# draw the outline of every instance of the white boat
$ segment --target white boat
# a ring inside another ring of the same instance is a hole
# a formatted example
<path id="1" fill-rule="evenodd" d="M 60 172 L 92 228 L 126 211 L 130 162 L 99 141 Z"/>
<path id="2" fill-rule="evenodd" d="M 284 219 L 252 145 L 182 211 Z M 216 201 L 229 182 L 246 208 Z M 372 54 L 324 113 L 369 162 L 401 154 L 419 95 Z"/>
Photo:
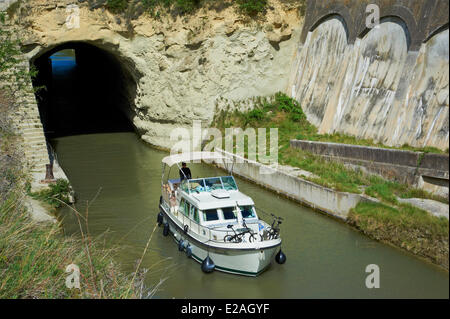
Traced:
<path id="1" fill-rule="evenodd" d="M 250 276 L 256 276 L 263 272 L 270 264 L 275 255 L 277 263 L 284 263 L 286 257 L 281 251 L 281 239 L 279 235 L 279 225 L 282 219 L 274 217 L 274 222 L 270 225 L 259 218 L 253 200 L 248 196 L 240 192 L 233 176 L 224 176 L 187 179 L 169 179 L 171 167 L 176 164 L 178 174 L 181 162 L 200 161 L 198 160 L 221 161 L 226 160 L 222 154 L 214 152 L 193 152 L 168 156 L 163 159 L 162 190 L 159 207 L 158 224 L 164 226 L 163 233 L 166 237 L 171 233 L 178 245 L 178 249 L 201 264 L 203 272 L 210 272 L 214 270 L 235 274 Z"/>

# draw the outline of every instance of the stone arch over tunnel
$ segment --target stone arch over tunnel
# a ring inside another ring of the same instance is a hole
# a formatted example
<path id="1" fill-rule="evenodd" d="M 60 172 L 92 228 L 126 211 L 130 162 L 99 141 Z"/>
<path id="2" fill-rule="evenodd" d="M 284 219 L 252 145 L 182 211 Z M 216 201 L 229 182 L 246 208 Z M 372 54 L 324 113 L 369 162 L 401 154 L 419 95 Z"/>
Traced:
<path id="1" fill-rule="evenodd" d="M 33 81 L 33 87 L 40 88 L 36 94 L 42 124 L 47 139 L 62 136 L 106 132 L 133 131 L 132 119 L 137 88 L 137 82 L 129 68 L 121 59 L 109 50 L 87 42 L 67 42 L 42 50 L 29 61 L 37 69 L 38 75 Z M 66 54 L 56 54 L 63 52 Z"/>
<path id="2" fill-rule="evenodd" d="M 353 31 L 353 20 L 349 13 L 348 8 L 338 6 L 326 11 L 322 13 L 320 18 L 311 25 L 307 31 L 312 32 L 318 27 L 325 22 L 331 19 L 335 19 L 339 20 L 344 28 L 347 38 L 347 42 L 353 43 L 354 39 Z"/>

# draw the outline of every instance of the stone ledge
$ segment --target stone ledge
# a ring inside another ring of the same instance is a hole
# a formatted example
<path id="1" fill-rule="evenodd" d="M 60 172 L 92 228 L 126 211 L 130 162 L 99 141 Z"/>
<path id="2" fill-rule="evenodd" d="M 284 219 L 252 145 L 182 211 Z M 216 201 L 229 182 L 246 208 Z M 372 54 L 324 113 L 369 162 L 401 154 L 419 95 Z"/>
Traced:
<path id="1" fill-rule="evenodd" d="M 449 170 L 449 156 L 445 154 L 435 154 L 374 147 L 326 142 L 321 142 L 302 140 L 290 140 L 291 147 L 301 149 L 323 157 L 328 159 L 337 160 L 348 164 L 361 166 L 367 169 L 371 173 L 379 174 L 385 178 L 415 186 L 419 185 L 419 179 L 423 176 L 429 177 L 440 180 L 445 184 L 448 190 Z"/>
<path id="2" fill-rule="evenodd" d="M 32 220 L 36 222 L 55 223 L 57 222 L 56 218 L 50 215 L 47 208 L 40 202 L 29 197 L 28 197 L 25 202 L 25 206 L 26 206 Z"/>

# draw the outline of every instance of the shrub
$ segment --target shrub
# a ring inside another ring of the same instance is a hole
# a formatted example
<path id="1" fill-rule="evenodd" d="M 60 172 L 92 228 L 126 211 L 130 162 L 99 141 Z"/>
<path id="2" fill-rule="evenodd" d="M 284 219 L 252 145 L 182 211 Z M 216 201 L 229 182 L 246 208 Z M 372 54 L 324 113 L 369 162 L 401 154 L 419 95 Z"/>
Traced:
<path id="1" fill-rule="evenodd" d="M 265 11 L 267 4 L 267 0 L 237 0 L 240 10 L 249 15 L 256 15 Z"/>
<path id="2" fill-rule="evenodd" d="M 295 122 L 300 122 L 307 119 L 298 101 L 289 97 L 285 94 L 279 92 L 275 96 L 275 101 L 274 103 L 277 110 L 289 113 L 290 119 Z"/>
<path id="3" fill-rule="evenodd" d="M 247 116 L 248 120 L 255 120 L 260 121 L 264 119 L 265 118 L 265 114 L 263 110 L 259 109 L 254 109 L 249 112 L 248 112 Z"/>
<path id="4" fill-rule="evenodd" d="M 69 203 L 69 199 L 70 187 L 68 181 L 63 179 L 57 179 L 56 183 L 49 184 L 49 188 L 43 190 L 39 192 L 35 192 L 33 193 L 29 192 L 29 195 L 35 199 L 37 199 L 47 203 L 53 207 L 58 208 L 62 206 L 62 202 Z"/>
<path id="5" fill-rule="evenodd" d="M 170 10 L 174 15 L 190 13 L 194 12 L 198 8 L 199 8 L 203 1 L 201 0 L 142 0 L 142 4 L 146 11 L 159 17 L 159 11 L 155 12 L 156 8 L 164 8 Z"/>
<path id="6" fill-rule="evenodd" d="M 106 6 L 108 10 L 112 12 L 113 13 L 122 13 L 127 9 L 128 5 L 128 1 L 126 0 L 107 0 Z"/>

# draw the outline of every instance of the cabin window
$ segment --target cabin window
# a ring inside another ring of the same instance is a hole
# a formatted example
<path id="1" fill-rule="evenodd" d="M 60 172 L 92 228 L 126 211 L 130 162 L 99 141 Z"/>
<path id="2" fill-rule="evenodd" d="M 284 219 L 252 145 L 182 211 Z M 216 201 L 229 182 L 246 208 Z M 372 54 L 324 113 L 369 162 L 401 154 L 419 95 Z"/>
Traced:
<path id="1" fill-rule="evenodd" d="M 185 214 L 185 203 L 186 203 L 184 198 L 182 198 L 180 202 L 179 210 L 184 214 Z"/>
<path id="2" fill-rule="evenodd" d="M 186 216 L 190 216 L 189 215 L 191 204 L 189 202 L 185 201 L 185 206 L 184 213 Z"/>
<path id="3" fill-rule="evenodd" d="M 237 190 L 237 186 L 233 177 L 231 176 L 227 176 L 225 177 L 221 177 L 225 190 Z"/>
<path id="4" fill-rule="evenodd" d="M 222 184 L 220 178 L 207 178 L 206 180 L 205 178 L 205 183 L 206 191 L 210 191 L 218 189 L 223 189 Z"/>
<path id="5" fill-rule="evenodd" d="M 197 207 L 196 207 L 192 205 L 191 206 L 191 217 L 195 222 L 199 223 L 199 216 Z"/>
<path id="6" fill-rule="evenodd" d="M 210 221 L 214 221 L 219 220 L 219 217 L 216 209 L 212 209 L 208 210 L 204 210 L 203 213 L 203 219 L 205 222 Z"/>
<path id="7" fill-rule="evenodd" d="M 234 207 L 225 207 L 227 208 L 222 208 L 224 219 L 228 220 L 232 219 L 236 219 L 237 217 Z"/>
<path id="8" fill-rule="evenodd" d="M 252 218 L 256 217 L 256 215 L 254 211 L 253 206 L 240 206 L 241 213 L 243 218 Z"/>

